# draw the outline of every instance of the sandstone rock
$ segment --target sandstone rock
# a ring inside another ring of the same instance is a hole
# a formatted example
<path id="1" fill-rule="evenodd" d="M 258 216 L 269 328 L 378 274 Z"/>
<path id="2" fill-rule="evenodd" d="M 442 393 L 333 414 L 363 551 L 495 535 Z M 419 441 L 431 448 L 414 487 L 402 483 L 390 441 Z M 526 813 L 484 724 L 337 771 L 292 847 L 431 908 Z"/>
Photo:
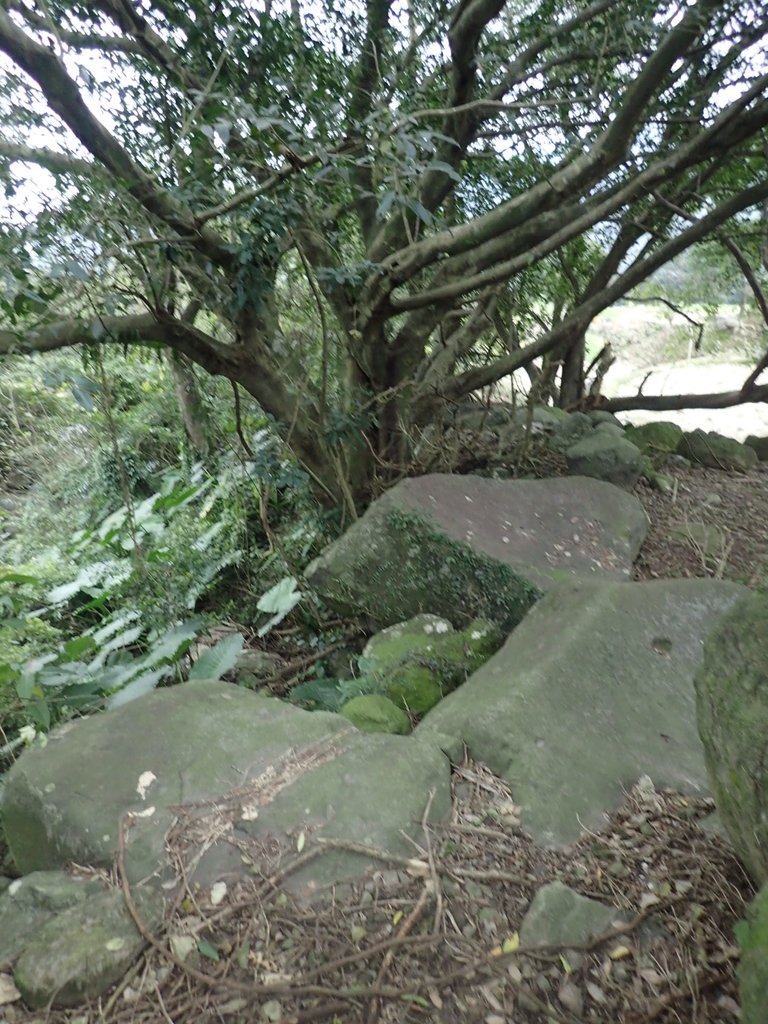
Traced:
<path id="1" fill-rule="evenodd" d="M 407 714 L 391 700 L 380 694 L 367 694 L 353 698 L 342 707 L 340 714 L 363 732 L 378 732 L 404 735 L 410 733 L 411 725 Z"/>
<path id="2" fill-rule="evenodd" d="M 638 448 L 623 437 L 612 436 L 602 431 L 595 431 L 566 450 L 566 460 L 569 472 L 573 474 L 592 477 L 625 487 L 633 487 L 644 469 L 641 454 Z"/>
<path id="3" fill-rule="evenodd" d="M 603 423 L 607 423 L 617 427 L 623 431 L 624 427 L 620 420 L 612 413 L 604 410 L 596 409 L 587 413 L 593 424 L 597 425 Z"/>
<path id="4" fill-rule="evenodd" d="M 324 599 L 345 614 L 362 616 L 375 628 L 394 624 L 426 611 L 442 616 L 463 627 L 480 616 L 508 631 L 521 620 L 541 592 L 560 580 L 575 578 L 626 579 L 647 531 L 647 518 L 638 500 L 611 485 L 584 478 L 503 481 L 438 474 L 403 481 L 371 505 L 365 515 L 308 567 L 306 577 Z"/>
<path id="5" fill-rule="evenodd" d="M 768 687 L 768 594 L 750 594 L 726 615 L 706 644 L 703 664 L 696 676 L 698 722 L 719 814 L 737 852 L 755 881 L 761 885 L 768 882 Z"/>
<path id="6" fill-rule="evenodd" d="M 616 584 L 564 584 L 543 598 L 491 659 L 462 686 L 433 709 L 416 728 L 414 736 L 440 732 L 464 741 L 473 755 L 511 783 L 514 801 L 522 807 L 522 823 L 536 841 L 553 847 L 569 843 L 587 829 L 598 830 L 640 776 L 649 774 L 655 783 L 695 794 L 708 793 L 709 784 L 696 725 L 693 676 L 702 661 L 703 641 L 722 615 L 747 591 L 737 584 L 702 579 Z"/>
<path id="7" fill-rule="evenodd" d="M 520 929 L 521 946 L 532 948 L 543 946 L 581 947 L 608 930 L 615 924 L 625 923 L 627 919 L 615 908 L 579 894 L 560 882 L 554 882 L 544 886 L 538 890 L 525 916 Z"/>
<path id="8" fill-rule="evenodd" d="M 755 449 L 713 431 L 707 432 L 698 429 L 684 434 L 678 445 L 677 452 L 692 461 L 708 467 L 731 471 L 747 471 L 753 469 L 757 463 L 758 457 Z"/>
<path id="9" fill-rule="evenodd" d="M 592 433 L 594 424 L 590 417 L 584 413 L 574 412 L 565 416 L 562 421 L 555 424 L 547 445 L 555 451 L 564 452 L 578 442 Z"/>
<path id="10" fill-rule="evenodd" d="M 19 954 L 41 926 L 64 909 L 86 901 L 95 894 L 103 890 L 103 884 L 97 879 L 76 878 L 61 871 L 34 872 L 12 882 L 0 897 L 0 969 L 5 968 Z"/>
<path id="11" fill-rule="evenodd" d="M 502 636 L 492 622 L 477 620 L 461 631 L 455 631 L 448 620 L 428 614 L 423 614 L 379 632 L 368 641 L 358 665 L 362 673 L 392 681 L 404 669 L 429 669 L 442 694 L 450 692 L 463 682 L 486 661 L 501 646 Z"/>
<path id="12" fill-rule="evenodd" d="M 110 868 L 121 824 L 128 812 L 135 815 L 126 834 L 126 869 L 131 882 L 171 869 L 165 859 L 165 835 L 180 806 L 191 806 L 193 815 L 229 814 L 234 838 L 270 836 L 270 844 L 282 841 L 292 850 L 300 831 L 361 842 L 409 856 L 412 848 L 402 835 L 418 833 L 429 790 L 436 791 L 430 814 L 439 821 L 450 807 L 450 771 L 441 744 L 408 737 L 361 733 L 340 715 L 307 711 L 229 684 L 199 681 L 157 691 L 108 713 L 68 724 L 53 732 L 46 747 L 25 750 L 9 771 L 0 809 L 10 850 L 21 872 L 64 866 L 69 861 Z M 361 854 L 329 850 L 290 877 L 290 883 L 302 892 L 326 882 L 365 873 L 372 863 Z M 198 869 L 207 877 L 221 871 L 245 872 L 241 856 L 226 835 Z"/>
<path id="13" fill-rule="evenodd" d="M 100 995 L 119 980 L 144 947 L 145 943 L 128 911 L 121 890 L 111 889 L 91 897 L 88 901 L 63 911 L 43 925 L 21 955 L 15 967 L 14 981 L 29 1007 L 40 1008 L 49 1005 L 64 1007 L 73 1006 Z M 162 898 L 157 894 L 138 889 L 133 895 L 138 910 L 150 930 L 157 927 L 162 915 Z"/>

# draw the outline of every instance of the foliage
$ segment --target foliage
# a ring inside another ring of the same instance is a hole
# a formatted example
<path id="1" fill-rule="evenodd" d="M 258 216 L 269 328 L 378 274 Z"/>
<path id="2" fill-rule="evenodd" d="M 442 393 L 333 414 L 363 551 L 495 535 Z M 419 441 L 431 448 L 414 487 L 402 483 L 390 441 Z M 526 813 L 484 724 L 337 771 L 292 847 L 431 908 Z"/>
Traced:
<path id="1" fill-rule="evenodd" d="M 352 510 L 411 463 L 419 429 L 469 394 L 525 366 L 535 384 L 566 403 L 584 400 L 584 333 L 594 317 L 693 245 L 732 227 L 741 239 L 768 194 L 759 138 L 768 123 L 764 50 L 768 18 L 758 0 L 695 0 L 677 12 L 653 0 L 578 0 L 573 4 L 505 5 L 499 0 L 474 0 L 445 8 L 420 0 L 403 7 L 388 0 L 258 5 L 147 0 L 141 7 L 26 0 L 0 12 L 0 112 L 8 133 L 0 145 L 0 179 L 11 213 L 1 231 L 0 354 L 41 352 L 80 344 L 90 352 L 136 345 L 171 349 L 209 372 L 240 384 L 272 418 L 325 502 Z M 60 379 L 87 403 L 99 398 L 72 378 Z M 110 364 L 105 384 L 116 389 L 119 378 Z"/>

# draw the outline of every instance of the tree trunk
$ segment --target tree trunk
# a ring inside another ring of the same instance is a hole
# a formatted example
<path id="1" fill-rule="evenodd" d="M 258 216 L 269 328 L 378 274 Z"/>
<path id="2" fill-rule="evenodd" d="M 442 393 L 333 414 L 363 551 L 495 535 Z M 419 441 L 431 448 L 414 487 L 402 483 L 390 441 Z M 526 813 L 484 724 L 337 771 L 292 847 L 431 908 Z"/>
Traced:
<path id="1" fill-rule="evenodd" d="M 210 425 L 192 363 L 184 356 L 174 352 L 170 359 L 177 400 L 186 434 L 192 446 L 201 457 L 206 458 L 210 452 Z"/>
<path id="2" fill-rule="evenodd" d="M 560 407 L 564 409 L 576 406 L 583 396 L 584 386 L 584 369 L 585 333 L 583 332 L 567 343 L 562 360 L 561 379 L 559 402 Z"/>

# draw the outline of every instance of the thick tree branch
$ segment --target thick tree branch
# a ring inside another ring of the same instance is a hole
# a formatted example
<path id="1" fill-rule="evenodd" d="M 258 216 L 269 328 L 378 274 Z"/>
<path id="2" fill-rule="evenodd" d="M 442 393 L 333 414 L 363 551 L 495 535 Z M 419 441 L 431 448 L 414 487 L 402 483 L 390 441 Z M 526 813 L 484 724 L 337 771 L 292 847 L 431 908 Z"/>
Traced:
<path id="1" fill-rule="evenodd" d="M 219 266 L 225 267 L 231 265 L 232 257 L 223 240 L 208 228 L 198 227 L 192 214 L 167 192 L 134 161 L 114 136 L 98 121 L 85 104 L 77 86 L 54 53 L 28 36 L 0 8 L 0 51 L 4 52 L 37 83 L 50 106 L 84 146 L 147 211 L 182 234 L 193 236 L 195 247 Z"/>
<path id="2" fill-rule="evenodd" d="M 36 164 L 55 174 L 68 174 L 73 175 L 92 174 L 96 166 L 94 163 L 76 158 L 60 152 L 46 148 L 35 148 L 10 142 L 0 139 L 0 159 Z"/>
<path id="3" fill-rule="evenodd" d="M 696 408 L 711 409 L 727 408 L 745 403 L 755 403 L 768 401 L 768 385 L 762 385 L 746 391 L 742 390 L 730 392 L 663 396 L 636 396 L 601 399 L 599 408 L 611 412 L 618 412 L 636 410 L 669 411 Z"/>
<path id="4" fill-rule="evenodd" d="M 482 245 L 513 231 L 530 220 L 560 207 L 565 199 L 581 195 L 621 162 L 626 148 L 643 114 L 640 102 L 654 83 L 658 92 L 662 87 L 665 74 L 685 52 L 699 31 L 701 17 L 717 0 L 706 0 L 692 9 L 648 61 L 644 70 L 626 96 L 612 122 L 586 151 L 567 159 L 547 178 L 486 214 L 460 227 L 445 230 L 381 259 L 384 278 L 378 282 L 383 301 L 390 289 L 405 282 L 434 262 L 479 249 Z M 768 76 L 763 76 L 697 135 L 700 145 L 719 133 L 757 96 L 764 92 Z M 492 282 L 482 281 L 479 286 Z"/>
<path id="5" fill-rule="evenodd" d="M 443 390 L 446 396 L 455 400 L 477 389 L 491 384 L 554 349 L 576 331 L 585 330 L 597 314 L 620 299 L 655 271 L 695 243 L 713 232 L 733 216 L 768 199 L 768 180 L 739 192 L 683 231 L 659 246 L 645 258 L 634 263 L 610 284 L 595 295 L 579 304 L 564 320 L 538 340 L 522 349 L 486 366 L 475 368 L 452 379 Z"/>

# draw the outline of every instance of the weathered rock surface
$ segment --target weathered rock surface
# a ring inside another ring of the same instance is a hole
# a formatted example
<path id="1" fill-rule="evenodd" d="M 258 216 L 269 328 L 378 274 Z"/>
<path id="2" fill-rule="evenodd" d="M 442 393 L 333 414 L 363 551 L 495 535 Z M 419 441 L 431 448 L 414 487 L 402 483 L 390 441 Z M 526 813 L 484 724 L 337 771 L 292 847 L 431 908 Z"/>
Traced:
<path id="1" fill-rule="evenodd" d="M 756 593 L 748 596 L 727 614 L 707 642 L 702 666 L 696 677 L 698 723 L 719 814 L 737 852 L 755 881 L 762 886 L 768 879 L 768 594 Z"/>
<path id="2" fill-rule="evenodd" d="M 713 468 L 729 471 L 747 471 L 754 468 L 758 460 L 757 453 L 753 448 L 713 431 L 707 432 L 698 429 L 684 434 L 680 441 L 677 449 L 678 453 L 696 463 Z"/>
<path id="3" fill-rule="evenodd" d="M 621 486 L 632 487 L 638 480 L 644 467 L 640 450 L 623 436 L 616 436 L 602 429 L 596 429 L 566 451 L 566 462 L 570 473 L 594 478 Z"/>
<path id="4" fill-rule="evenodd" d="M 442 616 L 463 627 L 477 617 L 489 619 L 507 631 L 519 623 L 540 593 L 559 581 L 576 578 L 627 579 L 647 530 L 647 519 L 639 501 L 620 489 L 599 481 L 579 477 L 514 481 L 436 474 L 403 481 L 371 505 L 366 514 L 309 566 L 306 576 L 323 598 L 346 614 L 365 616 L 374 626 L 389 626 L 426 611 Z"/>
<path id="5" fill-rule="evenodd" d="M 145 943 L 127 909 L 122 892 L 114 889 L 101 892 L 88 900 L 59 913 L 40 928 L 32 941 L 27 944 L 15 966 L 14 981 L 29 1007 L 40 1008 L 49 1005 L 65 1007 L 74 1006 L 90 998 L 95 998 L 119 980 L 141 951 Z M 150 930 L 157 926 L 162 916 L 162 897 L 146 890 L 137 890 L 132 895 L 142 919 Z"/>
<path id="6" fill-rule="evenodd" d="M 61 871 L 35 872 L 9 883 L 8 889 L 0 896 L 0 969 L 5 968 L 22 950 L 43 924 L 65 909 L 86 901 L 95 894 L 103 890 L 103 884 L 97 879 L 76 878 Z"/>
<path id="7" fill-rule="evenodd" d="M 709 785 L 696 725 L 693 676 L 702 661 L 704 640 L 719 619 L 747 590 L 739 585 L 713 580 L 671 580 L 623 584 L 565 584 L 542 599 L 496 654 L 460 688 L 443 700 L 420 724 L 414 734 L 443 733 L 464 741 L 472 754 L 510 782 L 515 802 L 521 805 L 523 826 L 544 845 L 561 845 L 576 839 L 584 829 L 599 829 L 605 823 L 605 813 L 620 805 L 625 791 L 642 775 L 684 792 L 707 793 Z"/>
<path id="8" fill-rule="evenodd" d="M 625 923 L 627 919 L 615 908 L 579 894 L 560 882 L 552 882 L 538 890 L 525 916 L 520 929 L 520 945 L 531 948 L 546 946 L 577 947 L 583 946 L 612 928 L 616 924 Z"/>
<path id="9" fill-rule="evenodd" d="M 237 836 L 266 836 L 292 843 L 302 830 L 310 843 L 314 834 L 373 844 L 399 853 L 412 852 L 400 833 L 417 831 L 430 789 L 436 790 L 430 813 L 439 820 L 449 807 L 449 764 L 438 743 L 397 736 L 362 734 L 340 715 L 307 711 L 235 686 L 203 681 L 157 691 L 111 712 L 55 730 L 45 748 L 31 748 L 23 753 L 8 774 L 2 806 L 7 841 L 20 872 L 63 866 L 68 860 L 100 866 L 111 865 L 121 821 L 128 812 L 136 815 L 126 833 L 126 868 L 132 882 L 150 875 L 164 864 L 164 835 L 179 806 L 237 795 L 223 804 Z M 298 886 L 364 873 L 369 864 L 362 855 L 330 850 L 292 877 Z M 221 849 L 210 856 L 211 872 L 243 869 L 239 852 Z"/>
<path id="10" fill-rule="evenodd" d="M 749 908 L 747 920 L 738 924 L 735 929 L 736 937 L 741 949 L 741 957 L 738 969 L 740 999 L 742 1015 L 742 1024 L 765 1024 L 768 1005 L 768 885 L 764 885 Z"/>

